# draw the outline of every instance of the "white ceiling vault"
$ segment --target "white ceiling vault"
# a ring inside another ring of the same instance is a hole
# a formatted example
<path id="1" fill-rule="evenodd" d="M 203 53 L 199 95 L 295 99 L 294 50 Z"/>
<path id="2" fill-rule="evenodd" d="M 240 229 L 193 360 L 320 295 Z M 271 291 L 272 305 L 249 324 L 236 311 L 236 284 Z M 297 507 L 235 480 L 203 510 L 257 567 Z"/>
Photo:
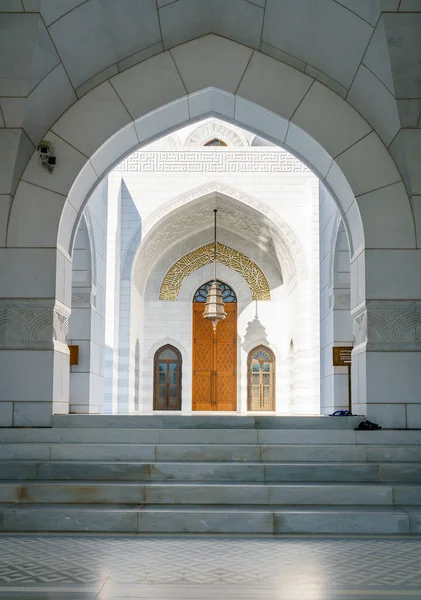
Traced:
<path id="1" fill-rule="evenodd" d="M 201 245 L 212 240 L 213 234 L 213 209 L 218 208 L 218 239 L 232 247 L 232 235 L 250 244 L 253 239 L 252 259 L 264 270 L 263 263 L 271 265 L 271 270 L 277 272 L 276 282 L 283 281 L 291 286 L 307 277 L 307 268 L 303 252 L 298 241 L 290 228 L 280 217 L 258 200 L 234 190 L 232 195 L 228 195 L 229 187 L 216 184 L 204 186 L 202 192 L 195 190 L 186 195 L 183 201 L 179 198 L 163 206 L 159 213 L 160 217 L 151 215 L 149 224 L 145 222 L 145 235 L 134 261 L 133 274 L 135 281 L 141 289 L 153 268 L 165 254 L 171 253 L 173 262 L 195 248 L 189 241 L 201 233 Z M 180 245 L 182 254 L 170 251 Z M 243 251 L 243 247 L 234 249 Z"/>
<path id="2" fill-rule="evenodd" d="M 138 260 L 140 252 L 135 260 L 133 271 L 133 280 L 140 294 L 146 299 L 158 299 L 162 283 L 169 270 L 179 258 L 183 257 L 190 252 L 207 245 L 213 241 L 213 225 L 204 230 L 194 232 L 187 238 L 175 241 L 173 245 L 163 248 L 158 260 L 154 262 L 147 274 L 144 268 L 145 264 Z M 277 258 L 267 254 L 250 238 L 246 238 L 222 227 L 218 231 L 218 241 L 225 246 L 243 254 L 259 267 L 267 281 L 271 292 L 279 288 L 284 284 Z M 218 262 L 217 273 L 224 273 L 234 276 L 235 271 Z"/>
<path id="3" fill-rule="evenodd" d="M 175 214 L 176 209 L 188 205 L 190 210 L 195 208 L 199 209 L 200 204 L 207 203 L 207 209 L 212 216 L 212 208 L 220 208 L 221 216 L 225 225 L 228 230 L 235 230 L 249 238 L 249 232 L 255 233 L 257 241 L 263 251 L 274 250 L 285 280 L 290 282 L 294 279 L 305 280 L 308 275 L 305 254 L 296 236 L 288 223 L 266 204 L 260 200 L 230 185 L 214 180 L 177 197 L 162 206 L 145 219 L 143 223 L 143 229 L 144 243 L 154 239 L 153 233 L 158 231 L 157 224 L 166 216 Z M 247 207 L 252 210 L 244 211 Z M 172 217 L 167 219 L 172 222 Z"/>
<path id="4" fill-rule="evenodd" d="M 44 220 L 36 219 L 42 202 L 53 204 L 53 227 L 59 222 L 59 245 L 70 256 L 80 209 L 94 185 L 116 161 L 140 145 L 201 116 L 224 115 L 250 130 L 290 149 L 325 179 L 345 216 L 354 254 L 365 246 L 390 248 L 392 235 L 398 247 L 409 247 L 406 238 L 415 239 L 414 221 L 421 219 L 419 210 L 411 208 L 407 194 L 420 197 L 421 179 L 418 163 L 421 85 L 419 74 L 421 50 L 421 3 L 415 0 L 4 0 L 0 1 L 0 140 L 2 155 L 0 195 L 7 197 L 0 207 L 0 237 L 8 245 L 21 247 L 23 242 L 45 246 Z M 58 164 L 53 177 L 40 171 L 35 147 L 45 135 L 57 150 Z M 371 211 L 375 191 L 390 185 L 399 186 L 398 195 L 390 189 L 388 210 Z M 67 198 L 61 219 L 61 201 L 32 188 L 37 185 Z M 389 210 L 391 206 L 406 232 L 397 234 Z M 46 241 L 56 242 L 55 232 Z M 358 199 L 369 192 L 373 197 Z M 21 223 L 31 221 L 26 230 Z"/>
<path id="5" fill-rule="evenodd" d="M 222 75 L 224 61 L 248 64 L 251 56 L 244 47 L 260 51 L 313 77 L 350 101 L 379 131 L 385 142 L 391 141 L 399 117 L 393 98 L 395 82 L 400 92 L 397 97 L 420 97 L 419 89 L 408 90 L 408 80 L 419 81 L 418 73 L 398 68 L 409 52 L 415 56 L 418 47 L 409 41 L 404 44 L 402 33 L 408 31 L 417 18 L 403 12 L 396 24 L 389 13 L 384 13 L 384 20 L 380 21 L 382 11 L 406 10 L 405 3 L 396 0 L 88 0 L 1 0 L 0 5 L 0 56 L 11 56 L 13 60 L 0 61 L 0 95 L 6 96 L 0 107 L 0 117 L 17 127 L 23 126 L 32 142 L 36 143 L 49 126 L 76 100 L 98 85 L 130 67 L 168 49 L 184 72 L 189 72 L 191 59 L 180 45 L 212 33 L 244 45 L 229 57 L 222 42 L 218 50 L 197 48 L 199 62 L 206 61 L 209 51 L 217 52 Z M 388 114 L 389 126 L 370 106 L 367 96 L 368 91 Z M 414 104 L 401 103 L 402 118 L 409 119 L 408 110 L 414 112 Z M 29 102 L 9 102 L 6 98 L 22 98 L 30 96 L 36 92 Z M 191 92 L 187 75 L 183 85 Z M 44 107 L 44 117 L 38 116 L 40 106 Z M 240 82 L 232 82 L 234 94 Z M 393 78 L 391 65 L 395 67 Z M 380 81 L 385 90 L 378 87 Z"/>
<path id="6" fill-rule="evenodd" d="M 349 88 L 366 49 L 381 11 L 381 0 L 175 0 L 22 0 L 5 2 L 17 12 L 25 10 L 30 14 L 38 6 L 43 19 L 40 29 L 48 29 L 49 37 L 40 32 L 37 47 L 34 83 L 61 62 L 73 88 L 81 96 L 88 88 L 138 62 L 153 55 L 209 33 L 214 33 L 269 54 L 284 53 L 281 59 L 301 69 L 316 69 L 344 89 Z M 17 57 L 27 51 L 33 40 L 27 38 Z M 16 41 L 22 44 L 22 36 L 17 36 Z"/>

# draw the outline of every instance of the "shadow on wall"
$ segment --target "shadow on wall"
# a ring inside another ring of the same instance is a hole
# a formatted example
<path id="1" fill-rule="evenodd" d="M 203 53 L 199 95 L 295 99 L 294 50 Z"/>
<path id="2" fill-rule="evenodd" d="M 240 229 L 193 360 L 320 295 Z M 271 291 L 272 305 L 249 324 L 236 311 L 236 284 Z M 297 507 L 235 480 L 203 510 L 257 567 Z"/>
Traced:
<path id="1" fill-rule="evenodd" d="M 246 331 L 242 345 L 244 351 L 248 352 L 256 346 L 261 344 L 269 346 L 269 343 L 267 335 L 266 329 L 260 321 L 257 314 L 253 320 L 253 321 L 248 322 Z"/>

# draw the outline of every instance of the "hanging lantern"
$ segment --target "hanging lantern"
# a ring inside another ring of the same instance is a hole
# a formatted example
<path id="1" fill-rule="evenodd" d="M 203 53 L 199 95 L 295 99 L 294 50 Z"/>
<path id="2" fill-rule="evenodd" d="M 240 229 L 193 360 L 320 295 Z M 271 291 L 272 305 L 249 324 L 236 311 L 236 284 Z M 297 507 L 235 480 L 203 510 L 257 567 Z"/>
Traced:
<path id="1" fill-rule="evenodd" d="M 217 209 L 214 209 L 214 280 L 208 290 L 206 302 L 203 317 L 208 321 L 212 322 L 214 334 L 216 333 L 216 325 L 227 317 L 224 307 L 222 292 L 217 283 L 216 276 L 216 252 L 217 248 L 216 241 L 216 217 Z"/>

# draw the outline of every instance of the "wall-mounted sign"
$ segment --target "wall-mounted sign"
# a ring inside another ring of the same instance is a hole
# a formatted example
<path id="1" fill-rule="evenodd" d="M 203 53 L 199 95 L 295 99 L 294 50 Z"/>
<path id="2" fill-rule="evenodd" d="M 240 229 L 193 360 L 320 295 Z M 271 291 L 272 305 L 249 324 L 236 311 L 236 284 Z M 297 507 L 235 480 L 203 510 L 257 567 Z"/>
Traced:
<path id="1" fill-rule="evenodd" d="M 77 365 L 79 361 L 79 346 L 77 345 L 70 345 L 68 346 L 70 353 L 70 365 Z"/>
<path id="2" fill-rule="evenodd" d="M 351 366 L 351 359 L 352 347 L 333 347 L 333 366 Z"/>
<path id="3" fill-rule="evenodd" d="M 352 409 L 351 384 L 351 360 L 352 346 L 346 347 L 333 347 L 333 366 L 344 366 L 348 367 L 348 405 L 350 412 Z"/>

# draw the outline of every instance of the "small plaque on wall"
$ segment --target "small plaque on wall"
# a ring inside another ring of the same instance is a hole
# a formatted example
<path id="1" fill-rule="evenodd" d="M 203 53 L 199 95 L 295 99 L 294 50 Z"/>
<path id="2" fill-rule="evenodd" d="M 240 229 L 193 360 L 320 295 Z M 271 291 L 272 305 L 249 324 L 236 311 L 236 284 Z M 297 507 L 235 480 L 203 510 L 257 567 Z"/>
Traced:
<path id="1" fill-rule="evenodd" d="M 77 345 L 70 345 L 68 346 L 70 353 L 70 365 L 78 365 L 79 359 L 79 346 Z"/>
<path id="2" fill-rule="evenodd" d="M 351 359 L 352 347 L 333 347 L 333 366 L 347 366 L 351 365 Z"/>

